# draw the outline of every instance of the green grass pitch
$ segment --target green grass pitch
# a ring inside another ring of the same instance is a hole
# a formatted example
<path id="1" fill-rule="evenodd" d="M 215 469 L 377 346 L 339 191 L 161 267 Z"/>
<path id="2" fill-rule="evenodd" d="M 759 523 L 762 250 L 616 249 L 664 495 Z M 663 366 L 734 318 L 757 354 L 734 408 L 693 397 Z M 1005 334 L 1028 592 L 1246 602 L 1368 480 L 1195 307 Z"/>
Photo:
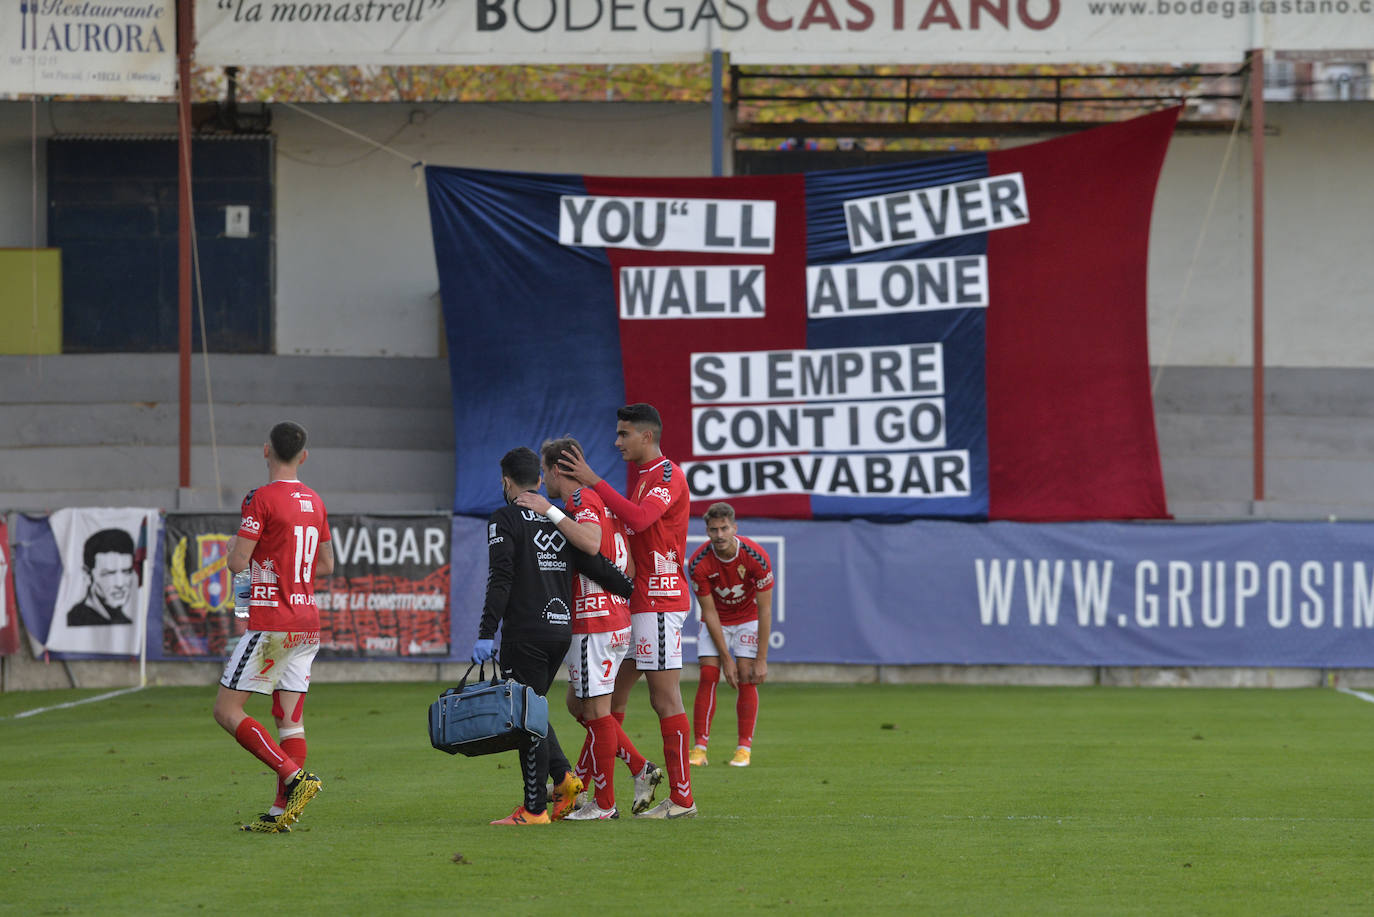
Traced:
<path id="1" fill-rule="evenodd" d="M 520 800 L 514 754 L 473 759 L 443 755 L 428 746 L 424 712 L 442 686 L 431 684 L 320 684 L 307 705 L 309 764 L 325 785 L 290 836 L 263 836 L 235 830 L 269 803 L 272 777 L 210 719 L 214 689 L 158 688 L 16 720 L 18 712 L 100 691 L 0 694 L 0 912 L 18 914 L 733 914 L 1352 914 L 1374 914 L 1374 705 L 1333 691 L 765 685 L 752 767 L 726 766 L 734 741 L 733 693 L 723 687 L 709 766 L 693 771 L 700 818 L 666 823 L 628 818 L 630 782 L 622 764 L 616 782 L 625 815 L 619 821 L 518 828 L 488 827 Z M 640 685 L 626 728 L 651 760 L 662 758 L 656 723 Z M 555 722 L 570 747 L 580 738 L 558 702 Z M 258 700 L 249 711 L 266 721 L 266 703 Z"/>

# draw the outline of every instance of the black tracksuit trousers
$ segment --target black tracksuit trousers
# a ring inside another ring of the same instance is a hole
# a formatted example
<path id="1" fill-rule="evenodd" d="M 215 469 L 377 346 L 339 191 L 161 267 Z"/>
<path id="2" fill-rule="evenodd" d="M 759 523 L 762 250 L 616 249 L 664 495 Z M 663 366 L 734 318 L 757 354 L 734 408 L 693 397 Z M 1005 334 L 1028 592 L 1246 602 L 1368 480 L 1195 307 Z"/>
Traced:
<path id="1" fill-rule="evenodd" d="M 550 704 L 550 723 L 545 740 L 530 736 L 518 749 L 524 786 L 524 808 L 533 815 L 547 809 L 547 781 L 551 774 L 557 786 L 572 767 L 560 746 L 552 725 L 554 706 Z M 566 638 L 559 641 L 503 641 L 500 647 L 499 660 L 505 675 L 533 688 L 538 694 L 546 697 L 557 673 L 565 659 L 570 640 Z"/>

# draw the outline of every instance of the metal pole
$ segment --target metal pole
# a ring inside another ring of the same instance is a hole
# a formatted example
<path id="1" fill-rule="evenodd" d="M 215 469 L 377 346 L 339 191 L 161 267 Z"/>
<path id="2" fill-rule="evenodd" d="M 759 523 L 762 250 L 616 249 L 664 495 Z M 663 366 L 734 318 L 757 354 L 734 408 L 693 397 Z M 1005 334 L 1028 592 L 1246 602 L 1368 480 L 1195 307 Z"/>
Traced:
<path id="1" fill-rule="evenodd" d="M 179 84 L 178 129 L 178 311 L 179 335 L 179 488 L 189 488 L 191 483 L 191 403 L 190 382 L 192 265 L 191 260 L 191 61 L 194 45 L 194 0 L 178 0 L 177 41 Z"/>
<path id="2" fill-rule="evenodd" d="M 1264 92 L 1264 57 L 1262 49 L 1251 49 L 1250 54 L 1250 84 L 1252 172 L 1252 291 L 1253 363 L 1252 393 L 1253 413 L 1253 500 L 1258 503 L 1265 499 L 1265 495 L 1264 324 L 1264 139 L 1265 125 Z"/>
<path id="3" fill-rule="evenodd" d="M 711 53 L 711 76 L 712 80 L 711 99 L 712 176 L 717 177 L 723 176 L 724 132 L 723 51 L 714 48 Z"/>

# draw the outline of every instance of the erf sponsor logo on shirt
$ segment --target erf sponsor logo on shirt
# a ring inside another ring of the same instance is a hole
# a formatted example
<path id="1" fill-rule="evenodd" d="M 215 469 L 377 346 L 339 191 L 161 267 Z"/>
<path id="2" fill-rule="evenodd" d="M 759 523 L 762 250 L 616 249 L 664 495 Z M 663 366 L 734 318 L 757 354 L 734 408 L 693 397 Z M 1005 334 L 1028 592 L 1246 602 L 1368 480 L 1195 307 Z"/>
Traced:
<path id="1" fill-rule="evenodd" d="M 613 608 L 627 606 L 627 600 L 619 596 L 601 590 L 598 584 L 596 592 L 585 592 L 574 600 L 575 614 L 578 619 L 587 619 L 603 617 L 610 615 Z"/>
<path id="2" fill-rule="evenodd" d="M 676 597 L 682 594 L 682 577 L 678 574 L 656 574 L 648 576 L 648 595 L 652 597 Z"/>
<path id="3" fill-rule="evenodd" d="M 588 595 L 583 595 L 576 598 L 574 604 L 576 616 L 580 619 L 606 616 L 610 614 L 609 593 L 602 592 Z"/>

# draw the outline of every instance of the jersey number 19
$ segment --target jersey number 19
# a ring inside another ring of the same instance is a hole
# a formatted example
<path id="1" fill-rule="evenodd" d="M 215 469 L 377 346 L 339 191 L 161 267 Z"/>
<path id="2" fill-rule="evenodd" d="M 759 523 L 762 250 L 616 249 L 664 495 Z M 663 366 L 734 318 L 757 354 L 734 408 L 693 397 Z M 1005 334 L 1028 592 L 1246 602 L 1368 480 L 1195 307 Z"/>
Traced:
<path id="1" fill-rule="evenodd" d="M 300 583 L 309 583 L 312 579 L 313 565 L 319 542 L 319 532 L 315 526 L 298 526 L 294 526 L 295 552 L 295 582 Z"/>

